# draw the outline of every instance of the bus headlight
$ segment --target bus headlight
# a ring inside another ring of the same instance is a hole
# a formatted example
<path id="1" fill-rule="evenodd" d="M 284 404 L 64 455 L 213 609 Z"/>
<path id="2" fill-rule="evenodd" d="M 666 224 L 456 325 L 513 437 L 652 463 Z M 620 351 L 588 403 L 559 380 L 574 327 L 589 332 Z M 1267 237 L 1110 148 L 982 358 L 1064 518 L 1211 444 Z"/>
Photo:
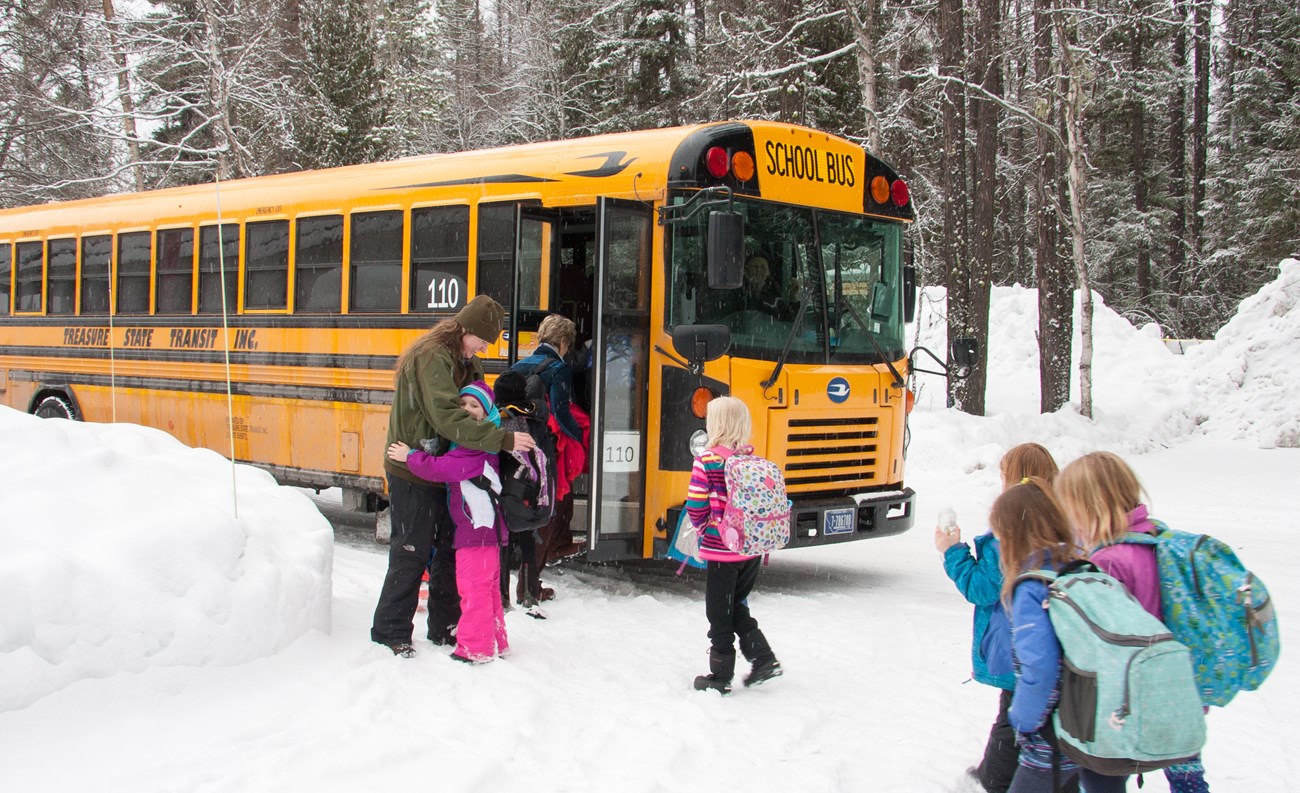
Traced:
<path id="1" fill-rule="evenodd" d="M 706 450 L 708 436 L 705 430 L 701 429 L 694 432 L 689 439 L 689 445 L 691 453 L 694 457 L 698 457 Z"/>

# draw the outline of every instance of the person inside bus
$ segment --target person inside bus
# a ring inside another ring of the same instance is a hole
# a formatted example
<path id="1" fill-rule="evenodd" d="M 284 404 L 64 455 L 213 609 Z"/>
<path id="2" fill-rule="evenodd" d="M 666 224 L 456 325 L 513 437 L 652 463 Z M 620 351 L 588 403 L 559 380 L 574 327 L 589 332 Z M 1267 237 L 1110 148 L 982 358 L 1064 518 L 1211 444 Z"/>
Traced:
<path id="1" fill-rule="evenodd" d="M 573 510 L 573 495 L 570 489 L 573 480 L 585 467 L 589 419 L 573 399 L 573 373 L 566 357 L 576 342 L 576 324 L 570 319 L 558 314 L 550 314 L 541 321 L 537 333 L 537 346 L 533 353 L 517 362 L 511 369 L 526 377 L 535 373 L 540 380 L 550 413 L 549 423 L 555 438 L 557 477 L 557 504 L 553 520 L 540 531 L 535 570 L 540 571 L 549 561 L 575 555 L 583 550 L 583 543 L 574 540 L 570 526 Z M 554 591 L 536 581 L 538 600 L 548 600 L 554 596 Z"/>
<path id="2" fill-rule="evenodd" d="M 505 311 L 493 298 L 479 294 L 453 317 L 441 321 L 404 351 L 396 363 L 395 387 L 389 419 L 387 443 L 401 442 L 418 449 L 424 439 L 434 439 L 435 452 L 445 451 L 445 444 L 453 443 L 471 449 L 495 453 L 505 450 L 536 448 L 535 440 L 526 433 L 507 433 L 491 423 L 476 420 L 460 407 L 460 389 L 484 377 L 478 358 L 499 336 Z M 424 569 L 429 568 L 428 639 L 438 645 L 452 645 L 460 611 L 452 548 L 455 526 L 449 511 L 447 486 L 430 483 L 413 474 L 403 461 L 384 458 L 391 510 L 391 535 L 388 566 L 372 622 L 371 639 L 403 657 L 413 657 L 412 630 Z"/>
<path id="3" fill-rule="evenodd" d="M 791 301 L 784 295 L 776 277 L 773 277 L 773 269 L 767 256 L 760 253 L 751 255 L 746 261 L 741 293 L 741 311 L 756 311 L 781 319 L 787 319 L 790 312 Z"/>

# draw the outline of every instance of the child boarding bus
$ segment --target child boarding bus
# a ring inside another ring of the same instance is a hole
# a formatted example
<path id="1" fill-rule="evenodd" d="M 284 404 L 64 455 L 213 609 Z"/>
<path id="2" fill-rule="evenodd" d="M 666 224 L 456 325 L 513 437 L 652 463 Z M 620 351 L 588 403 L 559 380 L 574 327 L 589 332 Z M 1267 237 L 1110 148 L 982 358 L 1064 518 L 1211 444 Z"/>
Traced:
<path id="1" fill-rule="evenodd" d="M 845 139 L 794 125 L 749 121 L 634 132 L 253 178 L 0 211 L 0 403 L 43 417 L 141 423 L 268 470 L 282 482 L 318 488 L 341 486 L 351 507 L 382 507 L 385 440 L 396 358 L 409 343 L 481 292 L 508 308 L 507 328 L 484 362 L 490 377 L 529 352 L 540 319 L 556 311 L 577 322 L 578 348 L 592 351 L 576 399 L 593 417 L 589 475 L 578 482 L 574 529 L 587 534 L 589 559 L 662 557 L 682 509 L 694 452 L 702 450 L 705 404 L 724 393 L 743 399 L 753 415 L 755 450 L 781 465 L 793 503 L 791 547 L 893 535 L 912 525 L 914 492 L 904 484 L 904 442 L 911 396 L 905 385 L 904 320 L 913 302 L 902 234 L 914 217 L 907 187 L 890 166 Z"/>

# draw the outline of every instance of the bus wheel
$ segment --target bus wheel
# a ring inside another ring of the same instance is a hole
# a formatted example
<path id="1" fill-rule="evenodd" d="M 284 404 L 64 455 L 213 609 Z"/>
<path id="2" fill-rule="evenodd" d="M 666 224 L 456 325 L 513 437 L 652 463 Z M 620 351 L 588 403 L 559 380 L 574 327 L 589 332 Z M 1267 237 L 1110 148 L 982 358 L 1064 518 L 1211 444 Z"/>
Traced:
<path id="1" fill-rule="evenodd" d="M 79 418 L 70 402 L 65 396 L 58 394 L 50 394 L 39 400 L 31 413 L 41 418 L 59 418 L 71 420 L 75 420 Z"/>

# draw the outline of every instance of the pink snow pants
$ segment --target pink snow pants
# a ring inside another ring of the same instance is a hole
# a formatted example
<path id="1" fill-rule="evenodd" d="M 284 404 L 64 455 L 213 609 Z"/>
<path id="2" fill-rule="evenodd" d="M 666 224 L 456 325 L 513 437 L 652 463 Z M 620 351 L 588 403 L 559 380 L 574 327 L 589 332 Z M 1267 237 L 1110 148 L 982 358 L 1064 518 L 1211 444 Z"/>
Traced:
<path id="1" fill-rule="evenodd" d="M 461 600 L 461 614 L 456 633 L 457 643 L 456 654 L 474 661 L 490 661 L 495 655 L 504 653 L 509 649 L 505 627 L 502 598 L 500 590 L 500 552 L 497 545 L 456 549 L 456 569 L 457 587 Z"/>

